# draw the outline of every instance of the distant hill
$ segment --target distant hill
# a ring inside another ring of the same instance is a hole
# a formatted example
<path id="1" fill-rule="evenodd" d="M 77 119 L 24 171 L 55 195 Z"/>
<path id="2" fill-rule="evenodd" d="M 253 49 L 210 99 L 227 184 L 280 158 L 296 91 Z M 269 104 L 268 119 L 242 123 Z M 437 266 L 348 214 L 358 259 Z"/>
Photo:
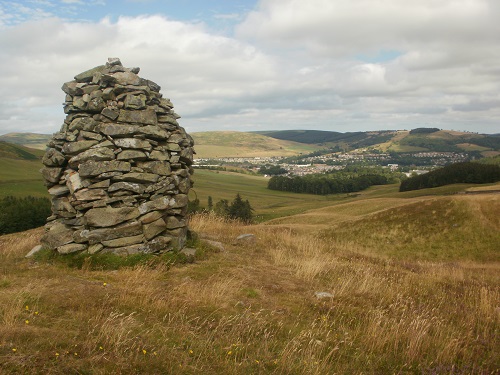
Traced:
<path id="1" fill-rule="evenodd" d="M 0 140 L 0 158 L 16 159 L 25 160 L 38 160 L 43 156 L 44 152 L 40 150 L 29 148 L 16 144 L 8 143 Z"/>
<path id="2" fill-rule="evenodd" d="M 195 141 L 196 158 L 231 157 L 246 157 L 291 156 L 310 153 L 320 150 L 330 149 L 334 151 L 349 151 L 368 148 L 385 152 L 403 153 L 408 152 L 426 152 L 430 151 L 439 152 L 477 152 L 485 156 L 494 156 L 500 154 L 500 134 L 491 135 L 453 131 L 434 128 L 418 128 L 410 131 L 404 130 L 390 130 L 359 132 L 348 132 L 344 133 L 332 131 L 308 130 L 262 131 L 254 132 L 222 131 L 197 132 L 191 133 Z M 0 136 L 1 141 L 37 149 L 44 150 L 51 135 L 30 133 L 11 133 Z"/>
<path id="3" fill-rule="evenodd" d="M 308 130 L 262 131 L 256 133 L 283 140 L 288 140 L 306 144 L 317 144 L 348 151 L 356 149 L 370 147 L 381 151 L 404 152 L 417 152 L 422 151 L 449 152 L 472 151 L 482 152 L 486 156 L 490 152 L 496 153 L 500 152 L 500 137 L 496 135 L 491 135 L 443 130 L 432 128 L 419 128 L 411 131 L 386 131 L 352 132 L 343 133 L 326 131 Z"/>
<path id="4" fill-rule="evenodd" d="M 52 135 L 50 134 L 25 133 L 24 133 L 7 133 L 9 134 L 0 135 L 0 141 L 7 142 L 13 144 L 22 145 L 33 149 L 44 150 L 46 149 L 46 144 L 50 139 Z"/>

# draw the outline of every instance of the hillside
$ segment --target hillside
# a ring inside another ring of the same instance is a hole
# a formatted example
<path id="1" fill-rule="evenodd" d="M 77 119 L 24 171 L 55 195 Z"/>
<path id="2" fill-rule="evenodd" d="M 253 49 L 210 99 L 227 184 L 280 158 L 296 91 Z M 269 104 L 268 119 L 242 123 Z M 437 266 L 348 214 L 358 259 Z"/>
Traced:
<path id="1" fill-rule="evenodd" d="M 494 156 L 500 154 L 500 136 L 442 130 L 430 133 L 414 133 L 410 131 L 384 131 L 350 132 L 343 133 L 331 131 L 305 130 L 287 130 L 285 131 L 270 131 L 248 132 L 225 131 L 196 132 L 191 134 L 195 139 L 196 158 L 290 156 L 301 154 L 307 154 L 322 149 L 329 148 L 335 151 L 347 151 L 368 148 L 385 152 L 395 152 L 399 153 L 432 151 L 439 152 L 479 152 L 484 156 Z M 11 133 L 0 136 L 0 140 L 14 144 L 45 150 L 45 146 L 51 135 L 28 133 Z"/>
<path id="2" fill-rule="evenodd" d="M 40 229 L 0 237 L 0 320 L 0 373 L 5 374 L 25 373 L 52 374 L 80 373 L 105 374 L 111 373 L 258 374 L 451 373 L 494 374 L 500 366 L 497 349 L 500 345 L 498 307 L 500 279 L 498 244 L 500 229 L 497 213 L 500 208 L 498 194 L 440 196 L 445 190 L 429 190 L 421 197 L 373 189 L 352 201 L 334 202 L 329 206 L 263 224 L 247 226 L 224 221 L 210 215 L 198 215 L 191 219 L 190 226 L 198 238 L 189 242 L 197 250 L 194 263 L 170 257 L 146 257 L 126 260 L 101 256 L 51 256 L 45 252 L 33 260 L 23 257 L 38 242 L 42 233 Z M 235 239 L 242 233 L 254 233 L 256 242 L 240 242 Z"/>
<path id="3" fill-rule="evenodd" d="M 195 141 L 196 158 L 202 158 L 225 157 L 256 157 L 279 156 L 291 156 L 303 153 L 308 153 L 317 150 L 317 146 L 300 143 L 286 140 L 282 140 L 253 133 L 230 131 L 216 131 L 212 132 L 206 132 L 192 133 L 191 135 Z"/>

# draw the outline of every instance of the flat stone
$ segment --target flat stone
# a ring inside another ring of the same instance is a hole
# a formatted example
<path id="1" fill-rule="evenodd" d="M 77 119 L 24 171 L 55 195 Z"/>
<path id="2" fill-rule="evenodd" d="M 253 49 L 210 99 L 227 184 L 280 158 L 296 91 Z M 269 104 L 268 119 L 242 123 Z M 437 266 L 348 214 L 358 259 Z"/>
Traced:
<path id="1" fill-rule="evenodd" d="M 164 210 L 168 208 L 170 208 L 170 198 L 168 197 L 162 197 L 157 199 L 145 202 L 138 207 L 139 211 L 141 214 L 145 214 L 151 211 L 155 211 Z"/>
<path id="2" fill-rule="evenodd" d="M 188 196 L 184 194 L 180 194 L 173 196 L 170 201 L 170 207 L 168 208 L 181 208 L 187 206 L 188 202 Z"/>
<path id="3" fill-rule="evenodd" d="M 121 181 L 122 182 L 113 183 L 113 184 L 109 186 L 108 192 L 112 193 L 116 191 L 123 190 L 134 192 L 138 194 L 142 194 L 145 190 L 145 186 L 140 184 L 131 182 Z"/>
<path id="4" fill-rule="evenodd" d="M 98 243 L 96 244 L 90 245 L 88 248 L 88 253 L 91 254 L 95 254 L 101 251 L 104 247 L 102 244 Z"/>
<path id="5" fill-rule="evenodd" d="M 92 82 L 94 74 L 103 72 L 107 69 L 105 65 L 101 65 L 96 67 L 95 67 L 79 74 L 74 77 L 74 78 L 76 82 Z"/>
<path id="6" fill-rule="evenodd" d="M 41 244 L 48 248 L 53 249 L 58 247 L 69 243 L 73 241 L 73 229 L 61 223 L 56 223 L 50 226 L 48 231 L 42 236 L 41 240 Z"/>
<path id="7" fill-rule="evenodd" d="M 318 299 L 333 298 L 334 296 L 333 294 L 326 292 L 315 292 L 315 297 Z"/>
<path id="8" fill-rule="evenodd" d="M 148 157 L 145 153 L 145 152 L 138 150 L 134 150 L 130 149 L 128 150 L 124 150 L 117 155 L 117 160 L 134 160 L 139 161 L 148 159 Z"/>
<path id="9" fill-rule="evenodd" d="M 140 126 L 136 125 L 116 124 L 111 124 L 103 123 L 98 126 L 98 131 L 106 135 L 113 137 L 124 137 L 131 136 L 138 133 Z"/>
<path id="10" fill-rule="evenodd" d="M 156 161 L 152 161 L 150 162 L 146 162 L 140 163 L 137 165 L 141 168 L 142 168 L 148 172 L 163 176 L 168 176 L 171 174 L 171 170 L 170 165 L 168 162 Z"/>
<path id="11" fill-rule="evenodd" d="M 159 126 L 146 125 L 148 126 L 144 126 L 139 129 L 139 134 L 143 134 L 149 138 L 155 139 L 158 140 L 167 140 L 170 135 L 170 133 L 163 129 L 158 127 Z"/>
<path id="12" fill-rule="evenodd" d="M 153 150 L 150 154 L 150 159 L 162 161 L 165 161 L 170 160 L 170 156 L 168 152 L 167 151 Z"/>
<path id="13" fill-rule="evenodd" d="M 168 216 L 165 221 L 167 226 L 167 229 L 174 229 L 179 228 L 187 226 L 186 225 L 185 219 L 181 218 L 180 219 L 174 216 Z"/>
<path id="14" fill-rule="evenodd" d="M 77 200 L 82 201 L 91 201 L 103 199 L 108 197 L 108 196 L 105 190 L 101 189 L 87 189 L 89 188 L 81 190 L 76 191 L 74 195 Z"/>
<path id="15" fill-rule="evenodd" d="M 83 244 L 78 244 L 70 243 L 72 244 L 68 244 L 57 247 L 57 250 L 59 254 L 68 254 L 86 250 L 87 249 L 87 245 Z"/>
<path id="16" fill-rule="evenodd" d="M 196 249 L 192 248 L 184 248 L 179 252 L 182 254 L 188 257 L 195 257 L 196 253 Z"/>
<path id="17" fill-rule="evenodd" d="M 131 172 L 115 178 L 116 180 L 125 181 L 144 183 L 155 183 L 158 181 L 159 177 L 158 175 L 149 173 L 143 173 Z"/>
<path id="18" fill-rule="evenodd" d="M 109 172 L 113 173 L 120 172 L 129 172 L 131 168 L 130 162 L 112 160 L 114 161 L 104 161 L 100 162 L 88 161 L 80 164 L 79 169 L 79 173 L 81 177 L 86 177 L 97 176 Z"/>
<path id="19" fill-rule="evenodd" d="M 103 208 L 93 208 L 87 211 L 84 216 L 86 217 L 88 225 L 94 227 L 109 227 L 114 226 L 123 222 L 137 218 L 140 214 L 138 209 L 134 207 L 124 207 L 118 208 L 107 207 Z"/>
<path id="20" fill-rule="evenodd" d="M 70 200 L 66 197 L 62 197 L 58 198 L 53 198 L 52 201 L 52 209 L 59 212 L 57 214 L 61 214 L 62 211 L 66 211 L 72 213 L 76 213 L 76 211 L 69 201 Z"/>
<path id="21" fill-rule="evenodd" d="M 152 148 L 152 146 L 148 141 L 135 138 L 119 138 L 114 140 L 114 142 L 117 147 L 124 148 L 138 149 L 143 150 L 150 151 Z"/>
<path id="22" fill-rule="evenodd" d="M 144 244 L 135 244 L 137 245 L 132 245 L 123 247 L 113 248 L 104 248 L 101 253 L 111 253 L 116 255 L 125 256 L 137 254 L 146 252 L 147 248 Z"/>
<path id="23" fill-rule="evenodd" d="M 43 246 L 42 245 L 38 245 L 34 247 L 25 255 L 26 258 L 30 258 L 33 257 L 36 253 L 40 252 L 43 248 Z"/>
<path id="24" fill-rule="evenodd" d="M 110 182 L 111 183 L 109 179 L 108 179 L 89 185 L 88 188 L 91 189 L 102 188 L 106 188 L 110 186 Z"/>
<path id="25" fill-rule="evenodd" d="M 95 140 L 100 141 L 102 140 L 103 136 L 97 133 L 93 132 L 86 131 L 82 130 L 81 132 L 80 130 L 80 136 L 87 139 L 91 139 Z"/>
<path id="26" fill-rule="evenodd" d="M 63 84 L 63 86 L 61 88 L 65 93 L 71 96 L 80 95 L 84 94 L 82 89 L 78 83 L 74 81 L 70 81 Z"/>
<path id="27" fill-rule="evenodd" d="M 86 150 L 99 143 L 98 141 L 94 140 L 83 140 L 85 141 L 81 141 L 65 143 L 62 149 L 63 154 L 71 155 L 80 153 Z"/>
<path id="28" fill-rule="evenodd" d="M 133 221 L 128 223 L 122 224 L 112 228 L 101 229 L 87 230 L 83 230 L 79 235 L 87 240 L 91 244 L 95 244 L 102 241 L 114 239 L 127 236 L 133 236 L 137 235 L 142 234 L 142 227 L 141 223 L 137 221 Z"/>
<path id="29" fill-rule="evenodd" d="M 141 80 L 139 76 L 138 75 L 131 72 L 118 72 L 113 74 L 113 76 L 116 80 L 116 83 L 122 85 L 131 85 L 138 86 L 141 84 Z"/>
<path id="30" fill-rule="evenodd" d="M 157 118 L 156 113 L 154 109 L 138 110 L 127 110 L 121 109 L 118 119 L 119 122 L 132 123 L 136 123 L 148 125 L 157 125 Z"/>
<path id="31" fill-rule="evenodd" d="M 105 147 L 101 147 L 99 148 L 92 148 L 78 154 L 70 159 L 68 163 L 70 167 L 75 168 L 80 164 L 87 161 L 91 160 L 96 162 L 99 161 L 109 161 L 115 159 L 115 155 L 112 149 Z"/>
<path id="32" fill-rule="evenodd" d="M 50 195 L 59 196 L 67 194 L 70 190 L 66 185 L 56 185 L 48 189 L 48 191 Z"/>
<path id="33" fill-rule="evenodd" d="M 143 242 L 144 238 L 145 237 L 141 234 L 139 235 L 127 237 L 122 237 L 115 239 L 102 241 L 102 245 L 113 248 L 120 247 L 121 247 L 138 244 Z"/>
<path id="34" fill-rule="evenodd" d="M 143 229 L 144 235 L 147 240 L 151 240 L 162 232 L 167 228 L 165 221 L 161 218 L 151 223 L 143 225 Z"/>
<path id="35" fill-rule="evenodd" d="M 236 241 L 242 243 L 242 242 L 251 243 L 255 243 L 256 241 L 256 236 L 253 234 L 241 234 L 243 235 L 239 235 L 236 239 Z"/>
<path id="36" fill-rule="evenodd" d="M 163 216 L 163 214 L 159 211 L 152 211 L 138 218 L 139 221 L 143 224 L 148 224 L 152 222 L 157 220 Z"/>

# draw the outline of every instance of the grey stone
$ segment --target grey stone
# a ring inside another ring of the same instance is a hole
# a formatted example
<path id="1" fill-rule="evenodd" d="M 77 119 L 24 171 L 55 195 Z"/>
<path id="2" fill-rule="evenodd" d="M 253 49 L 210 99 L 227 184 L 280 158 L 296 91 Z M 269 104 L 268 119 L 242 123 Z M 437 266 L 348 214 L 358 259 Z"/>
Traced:
<path id="1" fill-rule="evenodd" d="M 131 72 L 118 72 L 112 75 L 116 79 L 116 83 L 122 85 L 130 85 L 139 86 L 141 83 L 140 77 L 139 77 L 135 74 Z"/>
<path id="2" fill-rule="evenodd" d="M 119 114 L 119 112 L 115 110 L 113 110 L 109 108 L 104 108 L 101 112 L 102 115 L 112 120 L 116 120 L 118 118 Z M 104 99 L 104 96 L 103 97 Z"/>
<path id="3" fill-rule="evenodd" d="M 162 129 L 157 126 L 149 125 L 139 128 L 138 134 L 143 134 L 149 138 L 155 139 L 158 140 L 167 140 L 170 134 L 166 130 Z"/>
<path id="4" fill-rule="evenodd" d="M 135 193 L 140 194 L 144 193 L 146 187 L 142 185 L 137 183 L 129 182 L 122 181 L 122 182 L 113 183 L 113 184 L 109 186 L 108 191 L 111 193 L 119 190 L 123 190 L 130 191 Z"/>
<path id="5" fill-rule="evenodd" d="M 48 189 L 49 194 L 55 196 L 59 196 L 67 194 L 70 190 L 66 185 L 56 185 Z"/>
<path id="6" fill-rule="evenodd" d="M 167 228 L 165 221 L 161 218 L 151 223 L 143 225 L 143 229 L 144 235 L 147 240 L 151 240 L 162 232 Z"/>
<path id="7" fill-rule="evenodd" d="M 95 127 L 97 126 L 97 122 L 91 117 L 81 117 L 75 119 L 70 123 L 69 128 L 70 131 L 79 130 L 90 131 L 94 131 Z"/>
<path id="8" fill-rule="evenodd" d="M 315 297 L 318 299 L 333 298 L 334 296 L 333 294 L 326 292 L 315 292 Z"/>
<path id="9" fill-rule="evenodd" d="M 148 141 L 135 138 L 119 138 L 114 140 L 115 145 L 118 147 L 124 148 L 139 149 L 149 151 L 153 148 L 152 147 L 151 145 Z"/>
<path id="10" fill-rule="evenodd" d="M 80 189 L 84 188 L 84 186 L 81 178 L 80 177 L 79 173 L 73 170 L 68 170 L 70 171 L 66 171 L 66 184 L 71 194 L 73 194 Z"/>
<path id="11" fill-rule="evenodd" d="M 196 249 L 192 248 L 184 248 L 179 252 L 182 254 L 188 257 L 195 257 L 196 253 Z"/>
<path id="12" fill-rule="evenodd" d="M 237 242 L 242 243 L 255 243 L 256 241 L 256 236 L 253 234 L 241 234 L 243 235 L 239 235 L 236 239 Z"/>
<path id="13" fill-rule="evenodd" d="M 81 130 L 83 131 L 80 131 L 80 136 L 87 139 L 91 139 L 99 141 L 101 141 L 103 137 L 99 134 L 94 132 L 85 131 Z"/>
<path id="14" fill-rule="evenodd" d="M 62 153 L 69 155 L 77 154 L 89 149 L 93 146 L 99 143 L 95 140 L 83 140 L 85 141 L 81 141 L 65 143 L 62 149 Z"/>
<path id="15" fill-rule="evenodd" d="M 138 244 L 143 242 L 144 236 L 141 234 L 139 235 L 127 237 L 122 237 L 110 240 L 106 240 L 102 241 L 102 245 L 113 248 L 120 247 L 128 246 Z"/>
<path id="16" fill-rule="evenodd" d="M 77 82 L 73 81 L 71 81 L 69 82 L 64 83 L 61 89 L 67 94 L 71 96 L 80 95 L 84 94 L 82 89 Z"/>
<path id="17" fill-rule="evenodd" d="M 153 109 L 137 110 L 127 110 L 121 109 L 118 119 L 119 122 L 132 123 L 136 123 L 148 125 L 157 125 L 157 118 L 156 113 Z"/>
<path id="18" fill-rule="evenodd" d="M 59 167 L 63 166 L 66 162 L 64 155 L 55 149 L 53 148 L 49 148 L 44 155 L 42 159 L 42 162 L 45 166 L 50 167 Z"/>
<path id="19" fill-rule="evenodd" d="M 153 253 L 160 252 L 170 249 L 169 245 L 172 241 L 172 237 L 168 236 L 158 236 L 153 239 L 147 243 L 147 246 L 149 251 L 147 251 Z"/>
<path id="20" fill-rule="evenodd" d="M 40 252 L 43 248 L 43 246 L 42 245 L 38 245 L 34 247 L 25 255 L 26 258 L 30 258 L 33 257 L 36 253 Z"/>
<path id="21" fill-rule="evenodd" d="M 81 177 L 88 177 L 95 176 L 103 174 L 107 172 L 126 172 L 130 171 L 131 167 L 130 162 L 120 161 L 104 161 L 100 162 L 88 161 L 79 165 L 79 172 Z"/>
<path id="22" fill-rule="evenodd" d="M 102 133 L 114 137 L 124 137 L 131 136 L 138 133 L 140 127 L 137 125 L 114 124 L 113 124 L 100 124 L 97 129 Z"/>
<path id="23" fill-rule="evenodd" d="M 61 168 L 51 168 L 45 167 L 41 169 L 41 173 L 44 179 L 49 182 L 55 184 L 57 184 L 62 173 L 63 169 Z"/>
<path id="24" fill-rule="evenodd" d="M 74 78 L 76 82 L 92 82 L 93 76 L 97 73 L 101 73 L 105 71 L 106 67 L 105 65 L 101 65 L 88 70 L 77 75 Z"/>
<path id="25" fill-rule="evenodd" d="M 183 218 L 179 218 L 175 216 L 168 216 L 165 221 L 167 226 L 167 229 L 174 229 L 187 226 L 186 225 L 185 221 Z"/>
<path id="26" fill-rule="evenodd" d="M 58 247 L 69 243 L 73 241 L 73 229 L 61 223 L 56 222 L 50 226 L 48 231 L 42 236 L 41 240 L 41 244 L 48 248 L 53 249 Z"/>
<path id="27" fill-rule="evenodd" d="M 139 211 L 141 214 L 145 214 L 151 211 L 166 210 L 164 209 L 170 208 L 170 198 L 168 197 L 162 197 L 157 199 L 145 202 L 138 207 Z"/>
<path id="28" fill-rule="evenodd" d="M 148 224 L 152 222 L 157 220 L 163 216 L 163 214 L 159 211 L 152 211 L 138 218 L 139 221 L 143 224 Z"/>
<path id="29" fill-rule="evenodd" d="M 103 208 L 95 208 L 91 209 L 85 213 L 86 220 L 88 225 L 94 227 L 109 227 L 114 226 L 123 222 L 137 218 L 140 214 L 138 209 L 134 207 L 124 207 L 118 208 L 107 207 Z"/>
<path id="30" fill-rule="evenodd" d="M 78 167 L 78 165 L 82 163 L 90 160 L 95 161 L 107 161 L 114 160 L 115 156 L 114 151 L 110 149 L 105 147 L 98 148 L 92 148 L 78 154 L 71 158 L 68 162 L 70 167 L 74 168 Z"/>
<path id="31" fill-rule="evenodd" d="M 144 94 L 136 95 L 129 94 L 125 96 L 124 104 L 124 108 L 127 109 L 137 109 L 137 110 L 146 108 L 146 97 Z"/>
<path id="32" fill-rule="evenodd" d="M 101 189 L 87 189 L 89 188 L 85 189 L 79 190 L 74 193 L 75 198 L 80 201 L 92 201 L 107 198 L 108 196 L 105 190 Z"/>
<path id="33" fill-rule="evenodd" d="M 145 152 L 139 150 L 127 149 L 129 150 L 124 150 L 117 155 L 117 160 L 133 160 L 137 161 L 146 160 L 148 159 L 148 157 L 145 153 Z"/>
<path id="34" fill-rule="evenodd" d="M 64 245 L 57 247 L 57 251 L 61 254 L 68 254 L 83 251 L 87 249 L 87 245 L 83 244 L 75 244 L 72 243 Z"/>
<path id="35" fill-rule="evenodd" d="M 137 235 L 142 234 L 142 226 L 140 222 L 136 221 L 131 222 L 127 223 L 116 226 L 112 228 L 88 230 L 81 231 L 80 236 L 86 239 L 90 244 L 94 244 L 102 241 L 114 239 L 127 236 L 133 236 Z"/>
<path id="36" fill-rule="evenodd" d="M 144 183 L 156 183 L 158 180 L 159 176 L 155 174 L 147 173 L 142 173 L 132 172 L 123 175 L 114 179 L 117 179 L 115 180 L 126 181 Z"/>
<path id="37" fill-rule="evenodd" d="M 165 161 L 170 160 L 170 156 L 168 152 L 167 151 L 159 150 L 153 150 L 150 154 L 150 159 L 162 161 Z"/>
<path id="38" fill-rule="evenodd" d="M 98 243 L 96 244 L 90 245 L 88 248 L 88 253 L 91 254 L 95 254 L 101 251 L 104 247 L 102 244 Z"/>

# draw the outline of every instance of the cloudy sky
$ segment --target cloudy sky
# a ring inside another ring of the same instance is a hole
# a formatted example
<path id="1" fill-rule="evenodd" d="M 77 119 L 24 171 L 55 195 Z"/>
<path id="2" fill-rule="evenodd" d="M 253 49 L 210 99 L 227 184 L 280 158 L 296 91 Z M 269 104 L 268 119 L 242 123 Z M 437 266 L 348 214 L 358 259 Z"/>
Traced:
<path id="1" fill-rule="evenodd" d="M 263 130 L 310 129 L 346 131 L 431 127 L 487 133 L 500 133 L 500 3 L 496 0 L 111 0 L 26 0 L 22 1 L 0 1 L 0 134 L 12 132 L 52 133 L 58 131 L 64 118 L 62 84 L 83 71 L 106 62 L 108 57 L 119 57 L 125 67 L 141 67 L 141 77 L 153 80 L 161 86 L 163 95 L 171 99 L 181 117 L 180 123 L 190 132 L 217 130 Z"/>

